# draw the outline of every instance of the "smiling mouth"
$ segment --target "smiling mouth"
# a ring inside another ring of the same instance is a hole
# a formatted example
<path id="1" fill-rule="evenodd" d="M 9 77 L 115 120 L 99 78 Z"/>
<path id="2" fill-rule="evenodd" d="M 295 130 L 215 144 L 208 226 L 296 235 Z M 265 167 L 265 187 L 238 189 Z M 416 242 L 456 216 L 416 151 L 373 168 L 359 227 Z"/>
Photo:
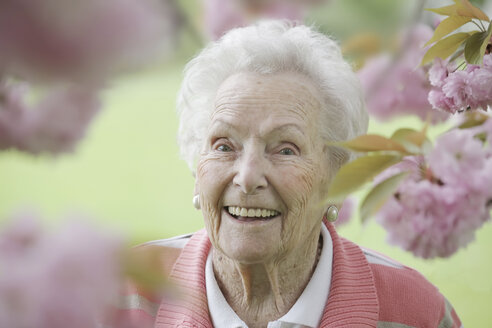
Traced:
<path id="1" fill-rule="evenodd" d="M 240 221 L 248 221 L 265 220 L 269 220 L 278 216 L 280 213 L 279 211 L 261 208 L 248 208 L 233 206 L 226 206 L 225 209 L 232 217 Z"/>

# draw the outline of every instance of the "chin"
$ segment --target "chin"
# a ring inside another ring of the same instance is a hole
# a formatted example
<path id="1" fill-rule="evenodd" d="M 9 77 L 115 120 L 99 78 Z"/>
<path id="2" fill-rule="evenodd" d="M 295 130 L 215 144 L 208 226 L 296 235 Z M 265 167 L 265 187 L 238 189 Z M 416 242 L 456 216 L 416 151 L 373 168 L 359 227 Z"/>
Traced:
<path id="1" fill-rule="evenodd" d="M 271 261 L 279 257 L 282 249 L 282 231 L 284 218 L 282 214 L 267 220 L 245 220 L 233 216 L 223 209 L 220 216 L 220 225 L 216 224 L 206 225 L 208 230 L 209 237 L 215 249 L 227 257 L 234 261 L 246 264 L 253 264 Z"/>
<path id="2" fill-rule="evenodd" d="M 251 243 L 246 244 L 228 245 L 220 245 L 220 247 L 225 256 L 234 261 L 244 264 L 259 264 L 263 263 L 268 262 L 274 259 L 278 253 L 277 245 L 262 245 L 259 247 L 251 248 Z"/>

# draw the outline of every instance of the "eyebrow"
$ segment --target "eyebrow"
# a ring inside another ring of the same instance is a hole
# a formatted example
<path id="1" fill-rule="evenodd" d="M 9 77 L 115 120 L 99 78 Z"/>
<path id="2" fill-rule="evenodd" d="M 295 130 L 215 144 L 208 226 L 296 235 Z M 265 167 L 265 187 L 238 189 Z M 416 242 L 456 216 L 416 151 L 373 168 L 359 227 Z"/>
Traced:
<path id="1" fill-rule="evenodd" d="M 293 132 L 305 136 L 305 131 L 300 127 L 296 124 L 292 123 L 288 123 L 286 124 L 280 125 L 274 128 L 267 133 L 268 134 L 282 134 L 290 132 Z"/>
<path id="2" fill-rule="evenodd" d="M 286 123 L 275 127 L 266 133 L 265 135 L 278 134 L 282 134 L 287 133 L 291 131 L 297 134 L 302 134 L 300 135 L 305 136 L 305 131 L 298 125 L 294 123 Z M 220 129 L 224 128 L 233 130 L 237 131 L 241 127 L 238 125 L 232 124 L 226 121 L 219 119 L 214 122 L 210 128 L 212 130 Z"/>

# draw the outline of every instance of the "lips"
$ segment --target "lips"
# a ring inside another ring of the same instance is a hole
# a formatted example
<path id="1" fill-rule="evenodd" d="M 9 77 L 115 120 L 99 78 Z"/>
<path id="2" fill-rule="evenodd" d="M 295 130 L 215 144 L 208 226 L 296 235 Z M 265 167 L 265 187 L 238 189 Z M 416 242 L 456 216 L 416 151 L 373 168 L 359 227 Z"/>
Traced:
<path id="1" fill-rule="evenodd" d="M 224 208 L 228 213 L 236 219 L 242 221 L 268 220 L 277 216 L 281 213 L 273 209 L 259 208 L 248 208 L 236 206 L 228 206 Z"/>

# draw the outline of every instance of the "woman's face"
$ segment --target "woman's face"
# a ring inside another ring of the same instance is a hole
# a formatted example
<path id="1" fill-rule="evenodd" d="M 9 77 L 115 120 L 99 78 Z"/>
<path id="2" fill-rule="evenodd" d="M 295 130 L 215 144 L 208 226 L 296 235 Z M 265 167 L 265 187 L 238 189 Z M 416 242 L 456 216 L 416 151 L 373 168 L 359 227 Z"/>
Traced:
<path id="1" fill-rule="evenodd" d="M 309 79 L 298 73 L 284 73 L 272 75 L 261 75 L 254 73 L 241 73 L 230 77 L 222 84 L 217 92 L 215 106 L 204 147 L 198 162 L 196 187 L 199 194 L 206 227 L 213 246 L 231 258 L 244 263 L 255 263 L 280 259 L 304 244 L 310 238 L 318 238 L 321 221 L 326 204 L 324 200 L 330 177 L 328 152 L 319 132 L 321 98 L 315 86 Z"/>

